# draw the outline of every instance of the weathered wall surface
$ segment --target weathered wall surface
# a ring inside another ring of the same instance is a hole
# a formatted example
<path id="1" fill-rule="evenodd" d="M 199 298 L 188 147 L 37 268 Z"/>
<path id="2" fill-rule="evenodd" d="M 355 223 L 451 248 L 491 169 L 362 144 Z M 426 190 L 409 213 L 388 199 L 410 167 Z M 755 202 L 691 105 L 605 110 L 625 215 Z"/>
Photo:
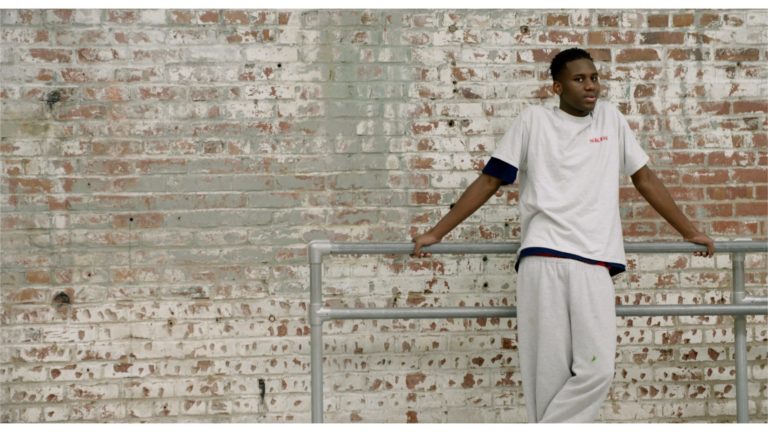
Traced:
<path id="1" fill-rule="evenodd" d="M 2 10 L 0 74 L 2 181 L 2 329 L 0 419 L 6 422 L 117 421 L 310 421 L 307 241 L 406 241 L 435 222 L 477 173 L 513 117 L 527 104 L 555 104 L 546 70 L 550 56 L 571 45 L 586 46 L 598 61 L 607 97 L 623 110 L 659 173 L 687 214 L 718 240 L 767 238 L 768 13 L 764 10 L 480 10 L 361 11 L 157 10 Z M 326 324 L 326 421 L 431 421 L 524 422 L 514 320 L 455 320 L 336 322 Z M 618 319 L 617 375 L 600 419 L 611 421 L 733 421 L 735 413 L 732 319 L 711 317 Z M 339 257 L 328 260 L 326 290 L 330 304 L 381 306 L 514 305 L 513 257 L 443 256 L 423 261 L 399 257 Z M 702 259 L 675 254 L 630 257 L 630 271 L 616 279 L 619 303 L 716 303 L 729 301 L 730 258 Z M 511 241 L 519 234 L 516 185 L 503 190 L 452 235 L 450 241 Z M 626 181 L 621 190 L 625 233 L 628 242 L 678 239 Z M 761 422 L 767 418 L 766 317 L 749 318 L 750 413 Z M 766 295 L 766 256 L 749 254 L 747 283 L 753 294 Z"/>

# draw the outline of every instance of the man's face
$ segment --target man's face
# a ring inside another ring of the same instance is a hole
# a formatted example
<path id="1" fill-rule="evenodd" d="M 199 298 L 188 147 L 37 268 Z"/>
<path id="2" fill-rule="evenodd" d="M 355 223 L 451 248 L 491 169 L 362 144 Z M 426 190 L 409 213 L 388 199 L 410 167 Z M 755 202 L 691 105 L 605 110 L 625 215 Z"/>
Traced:
<path id="1" fill-rule="evenodd" d="M 579 59 L 566 63 L 565 67 L 561 72 L 559 78 L 554 81 L 553 86 L 553 90 L 560 96 L 560 109 L 574 116 L 586 116 L 593 110 L 600 92 L 600 86 L 598 78 L 598 74 L 593 62 L 587 59 Z"/>

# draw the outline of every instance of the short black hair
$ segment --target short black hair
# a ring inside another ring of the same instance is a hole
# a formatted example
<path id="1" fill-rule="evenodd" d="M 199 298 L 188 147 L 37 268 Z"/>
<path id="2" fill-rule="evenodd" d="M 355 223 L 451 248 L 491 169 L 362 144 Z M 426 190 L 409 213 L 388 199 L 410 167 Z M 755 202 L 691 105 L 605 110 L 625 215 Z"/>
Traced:
<path id="1" fill-rule="evenodd" d="M 560 74 L 568 62 L 580 59 L 587 59 L 591 61 L 594 61 L 589 53 L 585 50 L 578 48 L 571 48 L 560 52 L 552 59 L 550 67 L 550 72 L 553 80 L 557 80 Z"/>

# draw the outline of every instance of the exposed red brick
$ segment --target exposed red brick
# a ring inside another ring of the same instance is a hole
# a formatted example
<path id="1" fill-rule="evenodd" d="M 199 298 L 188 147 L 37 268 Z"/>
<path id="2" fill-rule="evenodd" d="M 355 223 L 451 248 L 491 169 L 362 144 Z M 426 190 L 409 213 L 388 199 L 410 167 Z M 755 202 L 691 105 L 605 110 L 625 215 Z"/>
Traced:
<path id="1" fill-rule="evenodd" d="M 422 383 L 426 380 L 426 375 L 420 372 L 415 373 L 407 374 L 405 380 L 406 386 L 409 390 L 413 390 L 417 385 Z"/>
<path id="2" fill-rule="evenodd" d="M 597 45 L 610 44 L 620 45 L 629 44 L 634 44 L 636 39 L 636 33 L 632 31 L 594 31 L 588 33 L 588 43 Z"/>
<path id="3" fill-rule="evenodd" d="M 161 213 L 145 213 L 147 214 L 123 215 L 117 215 L 113 216 L 113 222 L 112 224 L 115 229 L 136 228 L 146 229 L 151 228 L 159 228 L 163 226 L 165 219 L 165 215 Z"/>
<path id="4" fill-rule="evenodd" d="M 700 16 L 699 22 L 700 26 L 705 27 L 711 26 L 713 24 L 721 24 L 721 15 L 714 13 L 705 13 Z"/>
<path id="5" fill-rule="evenodd" d="M 222 12 L 223 16 L 223 22 L 226 24 L 249 24 L 249 17 L 247 12 L 242 10 L 226 10 Z"/>
<path id="6" fill-rule="evenodd" d="M 653 84 L 638 84 L 635 88 L 634 93 L 634 97 L 636 98 L 653 97 L 656 93 L 656 86 Z"/>
<path id="7" fill-rule="evenodd" d="M 755 133 L 753 134 L 752 135 L 752 142 L 756 148 L 763 149 L 764 149 L 768 148 L 768 134 L 764 133 Z"/>
<path id="8" fill-rule="evenodd" d="M 529 51 L 533 58 L 534 62 L 539 63 L 539 62 L 546 63 L 550 62 L 555 55 L 561 51 L 558 49 L 532 49 Z M 519 62 L 519 56 L 518 59 Z"/>
<path id="9" fill-rule="evenodd" d="M 172 100 L 176 98 L 176 92 L 173 88 L 169 87 L 140 87 L 138 90 L 140 96 L 142 100 L 149 100 L 153 99 L 162 100 Z"/>
<path id="10" fill-rule="evenodd" d="M 765 218 L 768 217 L 768 202 L 758 202 L 756 203 L 735 203 L 734 206 L 735 212 L 735 216 L 753 216 Z"/>
<path id="11" fill-rule="evenodd" d="M 617 15 L 598 15 L 598 26 L 605 27 L 618 27 L 620 22 L 620 17 Z"/>
<path id="12" fill-rule="evenodd" d="M 585 39 L 583 34 L 585 33 L 569 31 L 558 31 L 554 30 L 541 34 L 539 38 L 539 42 L 546 43 L 555 43 L 559 44 L 563 43 L 568 44 L 580 45 L 584 44 Z"/>
<path id="13" fill-rule="evenodd" d="M 752 188 L 744 186 L 716 186 L 707 188 L 707 198 L 713 200 L 726 200 L 731 201 L 739 199 L 752 199 L 753 197 Z"/>
<path id="14" fill-rule="evenodd" d="M 727 182 L 729 178 L 729 172 L 721 169 L 717 170 L 710 169 L 708 170 L 700 170 L 689 173 L 683 174 L 682 181 L 685 184 L 689 184 L 693 185 L 700 184 L 722 184 Z"/>
<path id="15" fill-rule="evenodd" d="M 756 48 L 718 48 L 715 52 L 715 60 L 720 61 L 758 61 L 760 57 L 760 50 Z"/>
<path id="16" fill-rule="evenodd" d="M 768 168 L 740 168 L 734 170 L 733 180 L 741 184 L 746 183 L 764 183 L 768 182 Z"/>
<path id="17" fill-rule="evenodd" d="M 123 24 L 131 24 L 137 22 L 138 18 L 137 12 L 133 10 L 111 10 L 107 12 L 107 22 L 113 22 Z"/>
<path id="18" fill-rule="evenodd" d="M 82 202 L 82 198 L 78 197 L 69 197 L 61 199 L 52 196 L 48 196 L 48 206 L 49 210 L 54 211 L 59 211 L 70 210 L 73 202 L 79 203 Z"/>
<path id="19" fill-rule="evenodd" d="M 760 232 L 759 225 L 757 222 L 726 221 L 725 221 L 715 221 L 710 224 L 712 228 L 711 233 L 716 235 L 735 236 L 754 236 Z"/>
<path id="20" fill-rule="evenodd" d="M 430 132 L 438 127 L 438 122 L 434 121 L 435 122 L 423 123 L 414 123 L 411 127 L 412 132 L 417 135 L 420 134 L 428 133 Z"/>
<path id="21" fill-rule="evenodd" d="M 685 205 L 686 213 L 692 219 L 696 219 L 698 214 L 702 214 L 706 217 L 715 218 L 726 218 L 734 216 L 733 208 L 731 204 L 702 204 L 698 203 L 694 206 Z"/>
<path id="22" fill-rule="evenodd" d="M 33 48 L 29 50 L 30 56 L 35 59 L 41 60 L 45 62 L 56 63 L 72 63 L 72 53 L 70 50 L 60 49 Z"/>
<path id="23" fill-rule="evenodd" d="M 753 113 L 758 112 L 768 113 L 768 101 L 733 101 L 733 114 L 749 113 Z"/>
<path id="24" fill-rule="evenodd" d="M 194 17 L 193 13 L 191 11 L 173 10 L 170 13 L 170 19 L 171 23 L 178 24 L 191 24 Z"/>
<path id="25" fill-rule="evenodd" d="M 746 152 L 738 152 L 733 151 L 729 152 L 712 152 L 707 155 L 707 162 L 709 166 L 738 166 L 751 165 L 755 162 L 755 157 L 754 153 Z"/>
<path id="26" fill-rule="evenodd" d="M 643 115 L 657 116 L 659 113 L 653 101 L 642 101 L 637 103 L 638 112 Z"/>
<path id="27" fill-rule="evenodd" d="M 723 17 L 723 18 L 726 24 L 727 25 L 731 27 L 739 27 L 744 25 L 744 21 L 741 17 L 727 14 L 726 13 Z"/>
<path id="28" fill-rule="evenodd" d="M 680 61 L 693 60 L 700 61 L 705 59 L 705 55 L 702 50 L 697 48 L 693 49 L 683 48 L 674 48 L 668 50 L 667 54 L 667 58 L 673 60 Z"/>
<path id="29" fill-rule="evenodd" d="M 461 386 L 465 389 L 472 388 L 475 386 L 476 382 L 472 373 L 469 373 L 465 374 L 464 379 Z"/>
<path id="30" fill-rule="evenodd" d="M 411 195 L 411 202 L 415 204 L 426 204 L 437 205 L 440 203 L 441 193 L 419 192 L 413 192 Z"/>
<path id="31" fill-rule="evenodd" d="M 630 223 L 625 225 L 624 231 L 624 236 L 631 237 L 651 237 L 656 236 L 657 232 L 657 228 L 655 223 Z"/>
<path id="32" fill-rule="evenodd" d="M 648 15 L 648 27 L 669 27 L 669 15 Z"/>
<path id="33" fill-rule="evenodd" d="M 673 27 L 685 27 L 692 26 L 695 18 L 694 14 L 677 14 L 672 16 Z"/>
<path id="34" fill-rule="evenodd" d="M 51 179 L 38 178 L 12 178 L 7 180 L 11 194 L 25 194 L 48 193 L 52 192 L 55 183 Z"/>
<path id="35" fill-rule="evenodd" d="M 38 73 L 36 77 L 37 81 L 52 81 L 54 77 L 54 73 L 52 70 L 48 69 L 41 69 Z"/>
<path id="36" fill-rule="evenodd" d="M 768 185 L 755 185 L 754 189 L 755 191 L 755 198 L 759 200 L 764 201 L 768 199 Z"/>
<path id="37" fill-rule="evenodd" d="M 102 105 L 83 105 L 79 106 L 75 106 L 65 111 L 63 111 L 56 117 L 60 120 L 76 120 L 99 119 L 105 118 L 107 113 L 107 108 Z"/>
<path id="38" fill-rule="evenodd" d="M 418 423 L 418 419 L 417 412 L 412 410 L 410 410 L 406 412 L 406 422 L 409 423 Z"/>
<path id="39" fill-rule="evenodd" d="M 707 155 L 700 153 L 693 153 L 673 152 L 672 155 L 672 161 L 675 166 L 690 165 L 700 165 L 704 163 Z"/>
<path id="40" fill-rule="evenodd" d="M 622 49 L 616 57 L 616 61 L 620 63 L 626 63 L 644 61 L 655 61 L 660 59 L 657 51 L 653 49 L 630 48 L 630 49 Z"/>
<path id="41" fill-rule="evenodd" d="M 548 27 L 555 26 L 569 26 L 570 22 L 570 16 L 566 14 L 548 14 L 547 17 L 546 24 Z"/>
<path id="42" fill-rule="evenodd" d="M 517 345 L 515 340 L 514 340 L 510 338 L 502 338 L 502 348 L 506 350 L 507 349 L 515 349 Z"/>
<path id="43" fill-rule="evenodd" d="M 683 32 L 646 32 L 641 34 L 641 40 L 643 44 L 655 45 L 656 44 L 664 44 L 668 45 L 673 44 L 683 44 L 685 35 Z"/>
<path id="44" fill-rule="evenodd" d="M 406 300 L 406 304 L 410 306 L 418 306 L 425 302 L 426 298 L 423 294 L 415 292 L 409 292 Z"/>
<path id="45" fill-rule="evenodd" d="M 72 9 L 58 9 L 52 11 L 54 16 L 56 17 L 55 22 L 62 24 L 70 23 L 75 11 Z M 31 22 L 27 22 L 27 24 L 31 24 Z"/>
<path id="46" fill-rule="evenodd" d="M 209 23 L 218 23 L 219 19 L 219 13 L 216 11 L 207 11 L 200 14 L 199 18 L 199 22 L 204 24 Z"/>
<path id="47" fill-rule="evenodd" d="M 459 91 L 463 98 L 468 99 L 481 99 L 483 96 L 475 92 L 475 89 L 469 88 L 460 88 Z"/>
<path id="48" fill-rule="evenodd" d="M 719 101 L 717 102 L 700 102 L 699 105 L 701 107 L 702 111 L 708 114 L 719 115 L 726 115 L 730 113 L 730 102 L 724 101 Z"/>

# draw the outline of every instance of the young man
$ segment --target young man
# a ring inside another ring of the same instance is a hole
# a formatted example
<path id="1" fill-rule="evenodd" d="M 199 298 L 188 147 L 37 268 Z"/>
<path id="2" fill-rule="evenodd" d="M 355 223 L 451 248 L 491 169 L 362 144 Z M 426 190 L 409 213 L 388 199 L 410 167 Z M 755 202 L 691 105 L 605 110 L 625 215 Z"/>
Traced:
<path id="1" fill-rule="evenodd" d="M 520 175 L 521 244 L 516 265 L 518 272 L 517 313 L 520 365 L 529 422 L 590 422 L 596 418 L 609 389 L 614 372 L 615 344 L 615 295 L 611 277 L 625 270 L 621 220 L 619 214 L 619 183 L 621 173 L 629 175 L 640 194 L 688 241 L 707 246 L 707 251 L 695 254 L 709 257 L 715 252 L 712 239 L 701 233 L 679 209 L 664 186 L 647 165 L 648 159 L 621 113 L 611 104 L 597 101 L 600 91 L 598 73 L 589 52 L 575 48 L 560 52 L 550 63 L 554 91 L 559 97 L 559 107 L 530 106 L 521 113 L 504 136 L 480 176 L 467 188 L 453 208 L 429 231 L 414 238 L 414 257 L 423 257 L 422 247 L 437 243 L 456 226 L 482 206 L 502 185 L 511 184 Z"/>

